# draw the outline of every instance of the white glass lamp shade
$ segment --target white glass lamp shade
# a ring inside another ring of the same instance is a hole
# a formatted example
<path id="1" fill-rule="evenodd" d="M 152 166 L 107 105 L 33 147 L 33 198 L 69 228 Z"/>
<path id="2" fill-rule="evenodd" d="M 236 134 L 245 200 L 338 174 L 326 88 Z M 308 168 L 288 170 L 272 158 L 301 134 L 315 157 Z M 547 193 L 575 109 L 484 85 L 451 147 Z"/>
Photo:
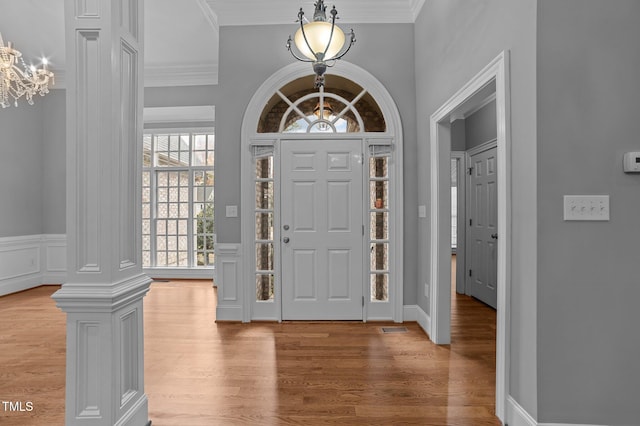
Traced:
<path id="1" fill-rule="evenodd" d="M 316 21 L 304 24 L 304 31 L 309 45 L 308 47 L 301 28 L 296 33 L 294 39 L 297 48 L 303 55 L 312 60 L 318 59 L 314 53 L 322 53 L 328 49 L 323 59 L 328 60 L 338 54 L 344 45 L 345 41 L 345 37 L 344 33 L 338 26 L 334 26 L 333 36 L 331 36 L 331 28 L 332 24 L 329 22 Z M 331 39 L 329 48 L 326 47 Z M 308 49 L 310 45 L 313 51 Z"/>

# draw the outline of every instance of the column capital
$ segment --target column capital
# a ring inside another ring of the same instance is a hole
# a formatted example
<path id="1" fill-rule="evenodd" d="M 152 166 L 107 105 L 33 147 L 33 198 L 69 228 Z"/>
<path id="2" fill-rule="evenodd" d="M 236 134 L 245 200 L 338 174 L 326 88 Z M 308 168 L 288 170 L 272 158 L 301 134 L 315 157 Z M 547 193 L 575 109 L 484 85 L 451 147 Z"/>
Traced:
<path id="1" fill-rule="evenodd" d="M 111 313 L 138 300 L 143 298 L 149 290 L 150 284 L 152 280 L 143 273 L 115 283 L 94 283 L 88 284 L 72 283 L 68 283 L 62 286 L 61 289 L 54 293 L 52 297 L 56 302 L 57 307 L 67 313 Z"/>

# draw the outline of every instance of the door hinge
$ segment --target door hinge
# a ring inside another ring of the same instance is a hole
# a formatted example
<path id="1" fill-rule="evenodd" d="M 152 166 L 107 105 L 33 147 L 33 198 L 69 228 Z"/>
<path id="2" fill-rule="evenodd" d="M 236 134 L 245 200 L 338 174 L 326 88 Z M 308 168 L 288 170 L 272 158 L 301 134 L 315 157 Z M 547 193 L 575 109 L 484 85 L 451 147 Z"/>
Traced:
<path id="1" fill-rule="evenodd" d="M 472 219 L 469 219 L 469 226 L 472 226 Z"/>
<path id="2" fill-rule="evenodd" d="M 362 225 L 362 236 L 366 235 L 365 234 L 365 227 L 366 226 Z"/>
<path id="3" fill-rule="evenodd" d="M 365 303 L 365 299 L 363 295 L 362 297 L 362 307 L 364 307 Z"/>
<path id="4" fill-rule="evenodd" d="M 473 171 L 473 167 L 469 167 L 468 170 L 468 174 L 471 175 L 472 175 Z"/>
<path id="5" fill-rule="evenodd" d="M 473 276 L 472 275 L 472 271 L 473 270 L 469 269 L 469 277 Z"/>

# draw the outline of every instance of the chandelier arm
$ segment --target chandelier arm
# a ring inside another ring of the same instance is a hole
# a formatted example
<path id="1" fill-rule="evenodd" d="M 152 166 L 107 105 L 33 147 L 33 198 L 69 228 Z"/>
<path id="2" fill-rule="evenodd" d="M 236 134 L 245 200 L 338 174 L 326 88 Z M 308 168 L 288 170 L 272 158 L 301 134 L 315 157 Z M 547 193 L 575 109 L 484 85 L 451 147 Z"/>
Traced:
<path id="1" fill-rule="evenodd" d="M 335 14 L 332 14 L 332 22 L 331 29 L 328 42 L 327 43 L 325 50 L 323 53 L 323 60 L 326 56 L 326 54 L 331 44 L 332 39 L 334 34 L 335 22 Z M 334 8 L 335 10 L 335 5 Z"/>
<path id="2" fill-rule="evenodd" d="M 302 58 L 296 55 L 293 51 L 293 49 L 289 48 L 289 52 L 291 53 L 294 58 L 302 62 L 304 62 L 311 63 L 316 61 L 312 60 L 311 60 L 307 58 Z"/>
<path id="3" fill-rule="evenodd" d="M 339 55 L 329 59 L 329 60 L 333 61 L 337 61 L 343 57 L 348 53 L 352 46 L 356 41 L 355 37 L 355 33 L 351 29 L 350 38 L 350 42 L 348 46 L 345 51 L 340 54 Z"/>

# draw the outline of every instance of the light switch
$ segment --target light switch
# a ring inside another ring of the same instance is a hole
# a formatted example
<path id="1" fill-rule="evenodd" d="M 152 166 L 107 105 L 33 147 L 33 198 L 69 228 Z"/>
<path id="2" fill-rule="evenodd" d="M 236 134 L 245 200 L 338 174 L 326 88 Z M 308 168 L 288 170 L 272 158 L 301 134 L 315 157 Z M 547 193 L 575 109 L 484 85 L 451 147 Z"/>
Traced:
<path id="1" fill-rule="evenodd" d="M 426 218 L 427 216 L 426 210 L 426 206 L 425 205 L 421 205 L 419 206 L 418 207 L 418 212 L 419 218 Z"/>
<path id="2" fill-rule="evenodd" d="M 609 195 L 597 195 L 593 196 L 579 195 L 564 195 L 564 221 L 606 221 L 610 220 L 609 199 Z"/>
<path id="3" fill-rule="evenodd" d="M 233 217 L 238 217 L 238 207 L 235 205 L 230 205 L 226 206 L 226 217 L 230 218 Z"/>

